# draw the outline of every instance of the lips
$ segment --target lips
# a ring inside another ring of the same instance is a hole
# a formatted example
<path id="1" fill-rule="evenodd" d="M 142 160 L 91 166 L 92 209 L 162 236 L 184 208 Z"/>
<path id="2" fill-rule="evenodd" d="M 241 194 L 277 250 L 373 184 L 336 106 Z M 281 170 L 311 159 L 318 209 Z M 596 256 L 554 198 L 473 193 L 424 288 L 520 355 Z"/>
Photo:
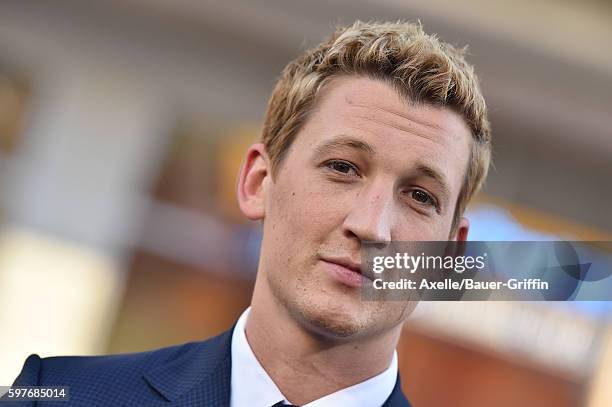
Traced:
<path id="1" fill-rule="evenodd" d="M 353 261 L 347 258 L 323 258 L 323 260 L 329 263 L 333 263 L 339 265 L 352 271 L 361 274 L 361 264 L 358 262 Z"/>
<path id="2" fill-rule="evenodd" d="M 326 257 L 321 259 L 327 270 L 334 279 L 343 284 L 352 287 L 361 287 L 365 282 L 364 280 L 368 279 L 361 271 L 361 267 L 360 263 L 347 257 Z"/>

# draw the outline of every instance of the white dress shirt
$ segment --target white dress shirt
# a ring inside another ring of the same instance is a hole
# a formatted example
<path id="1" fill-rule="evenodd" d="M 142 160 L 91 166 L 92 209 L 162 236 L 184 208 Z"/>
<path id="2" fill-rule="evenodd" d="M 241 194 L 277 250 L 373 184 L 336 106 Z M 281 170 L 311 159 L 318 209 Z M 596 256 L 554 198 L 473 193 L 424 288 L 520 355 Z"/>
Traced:
<path id="1" fill-rule="evenodd" d="M 269 407 L 286 399 L 256 358 L 246 338 L 245 327 L 250 308 L 247 308 L 240 317 L 235 327 L 232 338 L 231 349 L 232 364 L 231 373 L 231 407 Z M 395 385 L 398 372 L 397 355 L 395 351 L 391 364 L 385 371 L 369 379 L 338 391 L 306 404 L 302 407 L 363 407 L 382 406 L 391 393 Z"/>

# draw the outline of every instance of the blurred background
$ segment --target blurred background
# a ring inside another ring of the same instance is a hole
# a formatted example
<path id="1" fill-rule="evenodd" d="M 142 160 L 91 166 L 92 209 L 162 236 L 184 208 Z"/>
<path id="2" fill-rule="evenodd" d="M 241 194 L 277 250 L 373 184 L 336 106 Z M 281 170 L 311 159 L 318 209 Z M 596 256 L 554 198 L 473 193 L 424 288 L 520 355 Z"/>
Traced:
<path id="1" fill-rule="evenodd" d="M 276 77 L 287 62 L 328 35 L 336 25 L 362 20 L 420 20 L 427 30 L 456 45 L 469 44 L 470 60 L 476 67 L 489 105 L 494 132 L 495 162 L 484 190 L 469 209 L 473 240 L 612 240 L 612 52 L 612 3 L 605 0 L 517 0 L 512 2 L 429 0 L 315 0 L 307 2 L 228 0 L 133 0 L 29 2 L 6 0 L 0 2 L 0 385 L 12 384 L 27 355 L 97 354 L 140 351 L 209 337 L 229 328 L 249 302 L 256 269 L 260 230 L 239 215 L 234 195 L 235 178 L 246 146 L 258 139 L 266 103 Z M 406 324 L 399 351 L 404 390 L 416 406 L 612 406 L 612 307 L 606 302 L 538 303 L 483 303 L 422 303 Z"/>

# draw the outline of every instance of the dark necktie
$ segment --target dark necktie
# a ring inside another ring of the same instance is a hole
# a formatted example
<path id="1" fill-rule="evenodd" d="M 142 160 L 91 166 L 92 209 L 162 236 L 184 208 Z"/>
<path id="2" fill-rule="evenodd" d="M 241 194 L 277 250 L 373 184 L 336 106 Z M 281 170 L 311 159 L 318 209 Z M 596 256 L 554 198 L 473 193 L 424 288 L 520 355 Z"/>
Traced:
<path id="1" fill-rule="evenodd" d="M 285 404 L 284 401 L 279 401 L 279 402 L 275 404 L 272 406 L 270 407 L 299 407 L 292 404 Z"/>

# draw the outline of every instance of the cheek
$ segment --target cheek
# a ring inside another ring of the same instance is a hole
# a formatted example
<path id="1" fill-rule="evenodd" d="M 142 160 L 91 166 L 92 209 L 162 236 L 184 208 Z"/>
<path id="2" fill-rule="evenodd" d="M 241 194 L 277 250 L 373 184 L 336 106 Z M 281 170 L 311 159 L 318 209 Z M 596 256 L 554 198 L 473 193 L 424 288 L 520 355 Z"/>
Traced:
<path id="1" fill-rule="evenodd" d="M 424 216 L 409 208 L 399 205 L 395 222 L 394 231 L 392 235 L 392 240 L 399 241 L 444 241 L 448 239 L 452 222 L 452 218 L 449 214 L 442 217 L 437 215 L 429 216 Z"/>
<path id="2" fill-rule="evenodd" d="M 294 239 L 303 240 L 307 238 L 322 239 L 341 224 L 344 216 L 343 212 L 347 206 L 346 197 L 317 180 L 309 180 L 295 176 L 293 182 L 289 180 L 280 180 L 271 191 L 269 203 L 266 210 L 266 222 L 269 220 L 275 231 L 282 230 L 286 238 L 291 235 Z"/>
<path id="3" fill-rule="evenodd" d="M 427 222 L 420 219 L 418 220 L 414 220 L 408 224 L 404 223 L 401 228 L 403 230 L 391 239 L 399 241 L 425 241 L 446 240 L 446 236 L 440 239 L 442 227 L 430 221 Z"/>

